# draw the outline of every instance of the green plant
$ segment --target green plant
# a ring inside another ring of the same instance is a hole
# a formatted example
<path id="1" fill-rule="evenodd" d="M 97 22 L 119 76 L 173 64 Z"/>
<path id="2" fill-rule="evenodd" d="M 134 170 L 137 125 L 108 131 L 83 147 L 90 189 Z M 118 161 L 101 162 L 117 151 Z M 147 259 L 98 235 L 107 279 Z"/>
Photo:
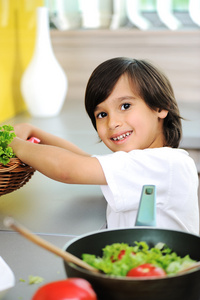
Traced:
<path id="1" fill-rule="evenodd" d="M 2 125 L 4 126 L 0 126 L 0 163 L 4 165 L 8 164 L 11 158 L 15 157 L 15 153 L 14 155 L 13 150 L 10 146 L 8 146 L 16 135 L 14 132 L 14 128 L 10 125 Z"/>

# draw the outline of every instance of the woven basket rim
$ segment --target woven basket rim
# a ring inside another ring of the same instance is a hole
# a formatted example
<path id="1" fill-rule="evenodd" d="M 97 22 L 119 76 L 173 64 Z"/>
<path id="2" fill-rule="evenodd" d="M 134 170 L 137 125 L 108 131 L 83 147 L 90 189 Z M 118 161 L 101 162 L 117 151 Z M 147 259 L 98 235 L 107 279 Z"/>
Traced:
<path id="1" fill-rule="evenodd" d="M 24 163 L 19 159 L 17 157 L 15 158 L 11 158 L 9 163 L 6 165 L 0 164 L 0 196 L 7 194 L 16 190 L 20 188 L 26 184 L 30 179 L 36 170 Z"/>
<path id="2" fill-rule="evenodd" d="M 29 166 L 22 162 L 19 158 L 15 157 L 16 158 L 11 158 L 8 164 L 4 165 L 1 162 L 0 165 L 0 174 L 14 170 L 16 170 L 18 168 L 23 168 L 24 170 L 33 169 L 33 168 Z"/>

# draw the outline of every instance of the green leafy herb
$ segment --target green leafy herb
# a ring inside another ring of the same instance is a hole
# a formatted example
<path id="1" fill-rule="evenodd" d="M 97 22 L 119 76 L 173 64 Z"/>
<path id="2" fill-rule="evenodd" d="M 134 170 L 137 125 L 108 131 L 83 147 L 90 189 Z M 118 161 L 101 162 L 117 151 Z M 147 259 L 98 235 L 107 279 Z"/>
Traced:
<path id="1" fill-rule="evenodd" d="M 146 242 L 140 241 L 142 242 L 135 242 L 135 246 L 130 246 L 124 243 L 115 243 L 111 245 L 107 245 L 103 250 L 102 248 L 103 253 L 102 257 L 97 257 L 91 254 L 83 254 L 82 257 L 84 261 L 107 274 L 117 276 L 126 276 L 128 271 L 143 264 L 149 263 L 164 269 L 167 275 L 174 275 L 179 271 L 184 269 L 193 264 L 195 261 L 191 259 L 188 255 L 182 258 L 179 256 L 164 244 L 163 243 L 159 243 L 150 249 Z M 120 257 L 119 255 L 123 249 L 124 255 Z"/>
<path id="2" fill-rule="evenodd" d="M 29 284 L 31 285 L 32 284 L 36 284 L 40 283 L 44 281 L 44 278 L 40 277 L 41 276 L 36 276 L 30 275 L 29 278 Z"/>
<path id="3" fill-rule="evenodd" d="M 4 165 L 8 164 L 11 158 L 15 157 L 15 155 L 12 148 L 8 146 L 16 135 L 14 132 L 14 128 L 10 125 L 2 125 L 4 126 L 0 126 L 0 163 Z"/>

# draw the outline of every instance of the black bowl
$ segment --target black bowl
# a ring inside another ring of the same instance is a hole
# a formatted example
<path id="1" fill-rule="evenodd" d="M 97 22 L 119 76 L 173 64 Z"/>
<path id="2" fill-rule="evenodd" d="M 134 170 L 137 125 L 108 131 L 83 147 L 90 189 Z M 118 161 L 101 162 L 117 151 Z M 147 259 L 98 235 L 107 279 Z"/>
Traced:
<path id="1" fill-rule="evenodd" d="M 75 265 L 64 261 L 64 265 L 67 277 L 78 277 L 83 278 L 89 281 L 97 294 L 99 300 L 142 300 L 146 299 L 151 300 L 200 300 L 200 270 L 192 271 L 186 274 L 162 278 L 150 279 L 141 279 L 114 277 L 98 273 L 93 273 Z M 105 230 L 91 233 L 84 235 L 72 240 L 64 246 L 64 250 L 82 259 L 82 253 L 87 253 L 94 254 L 98 256 L 102 256 L 102 249 L 107 245 L 114 243 L 126 243 L 133 245 L 133 241 L 145 241 L 151 247 L 160 242 L 166 243 L 169 248 L 170 248 L 182 257 L 189 254 L 192 259 L 200 260 L 200 237 L 184 232 L 154 228 L 138 227 L 131 229 L 127 229 Z"/>

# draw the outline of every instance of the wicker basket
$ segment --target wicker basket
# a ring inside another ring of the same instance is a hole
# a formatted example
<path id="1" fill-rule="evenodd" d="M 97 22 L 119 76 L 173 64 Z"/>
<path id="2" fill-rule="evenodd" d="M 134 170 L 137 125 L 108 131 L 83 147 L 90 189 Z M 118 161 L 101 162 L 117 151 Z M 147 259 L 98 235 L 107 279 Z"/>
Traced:
<path id="1" fill-rule="evenodd" d="M 0 196 L 7 194 L 16 190 L 20 188 L 27 183 L 32 176 L 35 171 L 33 168 L 25 164 L 17 158 L 12 158 L 8 164 L 4 166 L 4 165 L 0 164 Z"/>

